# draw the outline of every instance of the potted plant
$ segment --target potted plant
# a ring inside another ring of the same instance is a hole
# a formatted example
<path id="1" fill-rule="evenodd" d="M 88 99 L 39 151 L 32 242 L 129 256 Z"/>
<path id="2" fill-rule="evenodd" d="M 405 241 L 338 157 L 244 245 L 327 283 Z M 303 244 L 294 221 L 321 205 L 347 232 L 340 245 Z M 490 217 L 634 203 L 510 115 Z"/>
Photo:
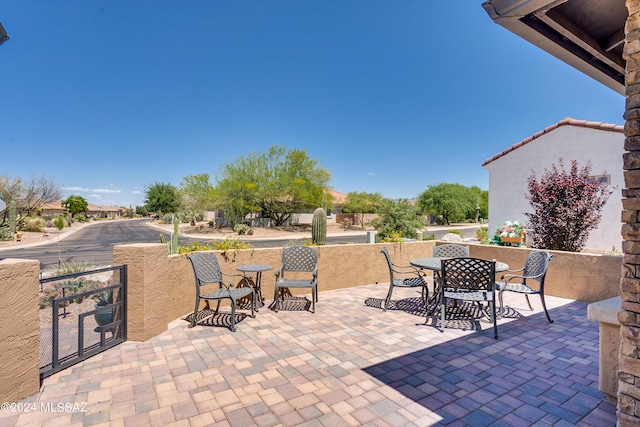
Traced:
<path id="1" fill-rule="evenodd" d="M 496 228 L 495 234 L 498 239 L 502 242 L 506 242 L 519 243 L 523 242 L 524 238 L 524 229 L 522 225 L 517 221 L 504 221 L 502 225 Z"/>
<path id="2" fill-rule="evenodd" d="M 96 302 L 95 309 L 113 304 L 113 292 L 111 289 L 106 291 L 101 292 L 94 295 L 92 297 Z M 113 307 L 112 309 L 97 311 L 94 315 L 96 322 L 99 326 L 103 326 L 113 322 Z"/>

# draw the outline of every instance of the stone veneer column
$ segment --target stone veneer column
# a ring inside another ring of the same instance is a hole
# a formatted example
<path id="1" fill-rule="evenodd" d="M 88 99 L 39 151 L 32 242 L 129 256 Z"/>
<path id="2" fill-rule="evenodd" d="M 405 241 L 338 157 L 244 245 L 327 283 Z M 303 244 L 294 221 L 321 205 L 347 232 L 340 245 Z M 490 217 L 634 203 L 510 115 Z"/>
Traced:
<path id="1" fill-rule="evenodd" d="M 6 259 L 0 261 L 0 379 L 0 402 L 17 402 L 39 392 L 40 338 L 39 308 L 38 304 L 39 296 L 39 280 L 40 266 L 39 261 L 19 259 Z"/>
<path id="2" fill-rule="evenodd" d="M 618 316 L 621 339 L 619 358 L 618 385 L 618 404 L 617 408 L 618 426 L 640 426 L 640 250 L 640 0 L 625 0 L 629 15 L 625 28 L 626 39 L 624 54 L 626 61 L 626 73 L 625 142 L 624 166 L 625 188 L 622 193 L 623 200 L 622 227 L 624 261 L 620 288 L 621 310 Z"/>
<path id="3" fill-rule="evenodd" d="M 134 341 L 145 341 L 167 330 L 168 284 L 168 260 L 167 245 L 160 244 L 139 244 L 119 245 L 114 247 L 114 265 L 128 264 L 127 300 L 127 339 Z"/>

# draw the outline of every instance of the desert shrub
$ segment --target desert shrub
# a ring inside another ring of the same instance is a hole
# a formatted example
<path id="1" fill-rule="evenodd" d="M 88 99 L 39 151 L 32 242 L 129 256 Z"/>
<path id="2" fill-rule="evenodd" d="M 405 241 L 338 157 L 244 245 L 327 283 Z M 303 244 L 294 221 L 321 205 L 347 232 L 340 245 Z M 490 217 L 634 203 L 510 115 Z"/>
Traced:
<path id="1" fill-rule="evenodd" d="M 14 236 L 14 235 L 9 228 L 0 228 L 0 241 L 9 241 L 13 240 Z"/>
<path id="2" fill-rule="evenodd" d="M 251 234 L 253 233 L 249 233 L 251 229 L 251 227 L 247 224 L 243 223 L 239 223 L 234 226 L 234 232 L 241 235 L 246 234 Z"/>
<path id="3" fill-rule="evenodd" d="M 75 261 L 74 260 L 67 262 L 63 262 L 56 268 L 55 273 L 57 276 L 84 272 L 94 268 L 91 264 L 85 261 Z"/>
<path id="4" fill-rule="evenodd" d="M 368 224 L 372 226 L 378 231 L 377 236 L 380 241 L 395 241 L 393 240 L 384 240 L 388 238 L 395 239 L 397 236 L 407 238 L 414 238 L 417 230 L 423 228 L 426 223 L 414 206 L 410 204 L 408 200 L 402 199 L 397 201 L 388 199 L 385 199 L 382 204 L 378 212 L 378 216 Z"/>
<path id="5" fill-rule="evenodd" d="M 559 158 L 559 168 L 553 163 L 550 170 L 546 169 L 539 181 L 533 171 L 528 179 L 528 191 L 527 198 L 533 208 L 533 213 L 526 213 L 529 220 L 528 229 L 531 241 L 531 246 L 542 249 L 557 250 L 576 252 L 581 250 L 585 245 L 591 230 L 597 228 L 601 218 L 601 212 L 612 191 L 599 181 L 590 179 L 591 171 L 591 162 L 579 169 L 577 161 L 572 160 L 569 171 L 565 171 L 562 158 Z"/>
<path id="6" fill-rule="evenodd" d="M 27 232 L 42 232 L 42 228 L 46 227 L 47 223 L 41 218 L 35 217 L 28 217 L 24 219 L 24 223 L 21 230 Z"/>
<path id="7" fill-rule="evenodd" d="M 428 241 L 433 240 L 435 240 L 435 234 L 432 234 L 428 236 L 424 236 L 423 239 L 424 240 Z"/>
<path id="8" fill-rule="evenodd" d="M 476 237 L 479 241 L 483 242 L 488 240 L 488 227 L 480 227 L 476 229 L 475 233 Z"/>
<path id="9" fill-rule="evenodd" d="M 379 238 L 378 242 L 401 242 L 402 240 L 402 236 L 400 232 L 391 232 Z"/>
<path id="10" fill-rule="evenodd" d="M 213 228 L 215 226 L 215 222 L 213 220 L 209 220 L 211 221 L 207 221 L 209 222 L 207 223 L 210 228 Z"/>
<path id="11" fill-rule="evenodd" d="M 81 223 L 88 222 L 88 219 L 85 215 L 81 214 L 77 214 L 74 218 L 74 220 Z"/>
<path id="12" fill-rule="evenodd" d="M 448 233 L 457 235 L 462 237 L 462 233 L 458 230 L 449 230 Z"/>
<path id="13" fill-rule="evenodd" d="M 179 246 L 178 249 L 178 253 L 181 254 L 192 252 L 203 251 L 209 251 L 214 249 L 214 247 L 206 243 L 192 242 L 192 243 L 186 246 Z"/>

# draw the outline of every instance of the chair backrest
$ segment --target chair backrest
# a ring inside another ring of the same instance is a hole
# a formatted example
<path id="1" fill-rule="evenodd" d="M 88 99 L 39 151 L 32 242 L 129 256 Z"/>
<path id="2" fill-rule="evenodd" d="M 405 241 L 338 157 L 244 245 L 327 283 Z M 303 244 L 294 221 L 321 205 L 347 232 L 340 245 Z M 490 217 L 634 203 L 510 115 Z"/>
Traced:
<path id="1" fill-rule="evenodd" d="M 289 247 L 284 247 L 282 253 L 282 264 L 281 271 L 304 272 L 311 272 L 317 268 L 318 256 L 318 251 L 316 247 L 304 246 L 293 246 Z"/>
<path id="2" fill-rule="evenodd" d="M 476 258 L 463 257 L 459 258 L 443 258 L 441 261 L 443 288 L 467 290 L 470 291 L 489 291 L 493 292 L 495 288 L 495 260 L 487 260 Z"/>
<path id="3" fill-rule="evenodd" d="M 218 262 L 217 256 L 213 253 L 203 252 L 199 252 L 188 256 L 193 268 L 196 280 L 196 285 L 198 286 L 209 283 L 218 283 L 223 281 L 222 272 Z"/>
<path id="4" fill-rule="evenodd" d="M 544 286 L 544 282 L 550 260 L 556 256 L 545 250 L 533 250 L 529 255 L 526 261 L 523 273 L 523 275 L 529 277 L 529 280 L 535 280 L 540 283 L 540 287 Z M 522 281 L 526 282 L 527 278 Z"/>
<path id="5" fill-rule="evenodd" d="M 389 269 L 390 277 L 390 283 L 393 283 L 393 272 L 394 274 L 393 267 L 393 263 L 386 247 L 382 247 L 381 252 L 385 257 Z"/>
<path id="6" fill-rule="evenodd" d="M 434 246 L 433 251 L 433 256 L 441 258 L 447 258 L 470 257 L 469 247 L 468 246 L 453 244 L 443 244 L 445 245 Z"/>

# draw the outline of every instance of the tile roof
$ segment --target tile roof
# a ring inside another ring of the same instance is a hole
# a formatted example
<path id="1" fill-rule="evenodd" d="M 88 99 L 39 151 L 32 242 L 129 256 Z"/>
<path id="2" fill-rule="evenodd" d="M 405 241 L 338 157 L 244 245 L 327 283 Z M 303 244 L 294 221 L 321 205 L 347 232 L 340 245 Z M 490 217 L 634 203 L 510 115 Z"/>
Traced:
<path id="1" fill-rule="evenodd" d="M 622 133 L 624 132 L 624 126 L 602 122 L 597 122 L 582 120 L 578 120 L 567 117 L 552 125 L 551 125 L 529 137 L 517 143 L 501 152 L 486 160 L 482 164 L 483 167 L 492 162 L 526 144 L 562 126 L 566 125 L 589 128 Z"/>

